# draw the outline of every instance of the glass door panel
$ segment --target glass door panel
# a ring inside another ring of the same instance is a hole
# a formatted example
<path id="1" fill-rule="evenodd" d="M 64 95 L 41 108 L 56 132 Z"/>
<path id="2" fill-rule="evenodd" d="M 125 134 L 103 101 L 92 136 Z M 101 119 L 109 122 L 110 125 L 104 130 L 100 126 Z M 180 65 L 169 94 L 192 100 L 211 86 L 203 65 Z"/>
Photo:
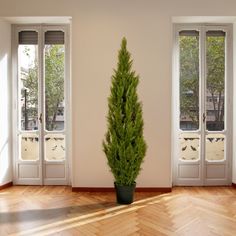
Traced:
<path id="1" fill-rule="evenodd" d="M 47 31 L 45 34 L 45 46 L 44 50 L 45 64 L 45 127 L 46 131 L 60 131 L 64 130 L 64 115 L 65 105 L 64 86 L 65 80 L 64 82 L 65 68 L 65 55 L 64 36 L 64 32 L 60 31 Z"/>
<path id="2" fill-rule="evenodd" d="M 20 145 L 19 144 L 20 152 L 19 150 L 20 155 L 20 159 L 23 160 L 28 160 L 35 161 L 39 160 L 39 135 L 34 133 L 26 133 L 28 134 L 24 134 L 20 135 L 20 141 L 19 139 Z"/>
<path id="3" fill-rule="evenodd" d="M 179 73 L 179 91 L 180 117 L 179 130 L 180 128 L 179 140 L 180 160 L 185 161 L 195 161 L 200 159 L 199 150 L 200 143 L 199 126 L 199 32 L 194 30 L 185 30 L 179 32 Z"/>
<path id="4" fill-rule="evenodd" d="M 184 131 L 195 130 L 199 130 L 199 31 L 181 31 L 179 34 L 179 47 L 180 73 L 179 77 L 180 103 L 180 129 Z"/>
<path id="5" fill-rule="evenodd" d="M 206 99 L 205 97 L 206 105 L 206 129 L 209 131 L 223 131 L 225 127 L 224 123 L 225 105 L 225 32 L 221 31 L 206 31 L 206 71 L 207 75 L 206 80 Z"/>
<path id="6" fill-rule="evenodd" d="M 181 160 L 192 160 L 196 161 L 200 159 L 200 135 L 196 133 L 181 133 L 179 137 L 179 141 L 180 149 L 179 147 L 180 152 L 179 157 Z"/>
<path id="7" fill-rule="evenodd" d="M 39 96 L 38 63 L 38 32 L 34 31 L 21 31 L 18 35 L 19 40 L 18 51 L 18 71 L 19 75 L 18 80 L 18 92 L 19 114 L 18 118 L 19 132 L 19 137 L 20 148 L 19 153 L 21 153 L 20 158 L 22 160 L 30 160 L 34 161 L 39 159 L 39 142 L 38 129 L 39 131 L 38 122 Z"/>
<path id="8" fill-rule="evenodd" d="M 59 160 L 61 161 L 65 159 L 65 136 L 63 133 L 65 129 L 65 121 L 64 117 L 65 105 L 65 64 L 65 53 L 64 36 L 64 32 L 60 31 L 45 31 L 45 38 L 44 55 L 45 65 L 45 105 L 44 103 L 45 109 L 45 160 L 49 161 L 53 161 Z"/>
<path id="9" fill-rule="evenodd" d="M 20 127 L 19 127 L 21 131 L 34 130 L 38 130 L 38 46 L 37 41 L 38 33 L 33 31 L 27 31 L 25 32 L 20 32 L 19 35 L 20 40 L 18 50 L 18 61 L 19 79 L 18 84 L 19 82 L 19 99 L 20 107 L 19 111 L 20 113 L 19 117 L 20 119 L 19 123 Z M 25 42 L 24 37 L 24 33 L 32 35 L 37 39 L 35 40 Z"/>
<path id="10" fill-rule="evenodd" d="M 209 161 L 221 161 L 225 160 L 225 135 L 223 134 L 210 134 L 206 135 L 206 160 Z"/>
<path id="11" fill-rule="evenodd" d="M 65 160 L 65 135 L 61 134 L 49 134 L 45 136 L 45 157 L 47 161 L 60 161 Z"/>

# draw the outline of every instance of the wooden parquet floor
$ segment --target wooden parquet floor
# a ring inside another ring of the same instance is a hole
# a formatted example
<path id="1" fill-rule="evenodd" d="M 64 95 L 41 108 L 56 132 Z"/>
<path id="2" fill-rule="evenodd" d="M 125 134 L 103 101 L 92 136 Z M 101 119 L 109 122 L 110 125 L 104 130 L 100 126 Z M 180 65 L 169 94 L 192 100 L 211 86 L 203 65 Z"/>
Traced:
<path id="1" fill-rule="evenodd" d="M 0 191 L 0 236 L 11 235 L 52 235 L 107 236 L 143 235 L 152 236 L 173 235 L 180 236 L 209 236 L 213 235 L 232 236 L 236 236 L 236 189 L 229 187 L 177 187 L 173 189 L 172 193 L 165 194 L 149 193 L 136 193 L 134 203 L 128 206 L 115 204 L 115 193 L 73 193 L 69 187 L 63 187 L 59 186 L 55 187 L 25 186 L 16 186 Z"/>

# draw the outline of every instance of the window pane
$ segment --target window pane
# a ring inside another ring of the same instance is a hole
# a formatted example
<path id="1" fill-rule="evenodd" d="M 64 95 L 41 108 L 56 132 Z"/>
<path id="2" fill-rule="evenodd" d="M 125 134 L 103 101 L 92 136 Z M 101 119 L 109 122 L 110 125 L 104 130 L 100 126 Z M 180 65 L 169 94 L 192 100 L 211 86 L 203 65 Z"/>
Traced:
<path id="1" fill-rule="evenodd" d="M 206 136 L 206 160 L 212 161 L 215 160 L 224 160 L 225 140 L 225 135 L 221 134 L 210 134 Z"/>
<path id="2" fill-rule="evenodd" d="M 45 116 L 46 130 L 49 131 L 64 130 L 64 110 L 65 106 L 64 93 L 64 70 L 65 64 L 64 60 L 65 54 L 65 46 L 55 41 L 55 44 L 46 44 L 44 52 L 45 52 L 45 112 Z"/>
<path id="3" fill-rule="evenodd" d="M 224 119 L 225 95 L 224 97 L 225 91 L 225 33 L 221 31 L 208 31 L 206 41 L 206 54 L 207 66 L 207 80 L 206 103 L 206 122 L 207 130 L 214 131 L 220 131 L 224 130 Z"/>
<path id="4" fill-rule="evenodd" d="M 179 36 L 180 68 L 180 100 L 180 130 L 195 130 L 199 129 L 199 32 L 195 31 L 181 31 Z"/>
<path id="5" fill-rule="evenodd" d="M 194 133 L 191 134 L 187 133 L 181 133 L 179 137 L 179 144 L 180 146 L 179 151 L 180 149 L 180 154 L 179 156 L 181 160 L 194 160 L 194 161 L 199 159 L 199 155 L 200 139 L 198 134 Z"/>
<path id="6" fill-rule="evenodd" d="M 25 135 L 20 135 L 20 155 L 21 160 L 38 160 L 39 158 L 39 139 L 38 135 L 34 134 L 23 134 Z"/>
<path id="7" fill-rule="evenodd" d="M 22 131 L 27 130 L 38 130 L 38 55 L 38 45 L 28 42 L 31 44 L 19 44 L 18 49 L 18 60 L 19 82 L 19 96 L 20 102 L 19 100 L 20 106 L 20 128 Z M 25 40 L 22 39 L 22 42 L 25 43 Z M 34 34 L 38 34 L 35 31 Z"/>
<path id="8" fill-rule="evenodd" d="M 57 160 L 61 160 L 60 161 L 65 159 L 65 136 L 62 134 L 50 134 L 45 136 L 45 159 L 49 161 Z"/>

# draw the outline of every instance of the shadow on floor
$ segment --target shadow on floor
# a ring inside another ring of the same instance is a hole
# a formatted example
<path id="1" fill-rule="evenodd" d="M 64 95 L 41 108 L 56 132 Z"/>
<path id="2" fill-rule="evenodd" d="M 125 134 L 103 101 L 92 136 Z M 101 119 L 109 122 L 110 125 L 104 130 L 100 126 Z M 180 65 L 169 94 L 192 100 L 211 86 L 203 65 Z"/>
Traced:
<path id="1" fill-rule="evenodd" d="M 26 222 L 43 220 L 55 220 L 64 218 L 68 218 L 92 213 L 95 213 L 99 211 L 109 209 L 109 208 L 117 206 L 117 204 L 113 202 L 101 202 L 103 203 L 96 204 L 92 204 L 77 206 L 72 206 L 60 208 L 42 209 L 38 209 L 26 210 L 10 212 L 0 212 L 0 226 L 1 224 L 2 223 L 9 223 Z"/>

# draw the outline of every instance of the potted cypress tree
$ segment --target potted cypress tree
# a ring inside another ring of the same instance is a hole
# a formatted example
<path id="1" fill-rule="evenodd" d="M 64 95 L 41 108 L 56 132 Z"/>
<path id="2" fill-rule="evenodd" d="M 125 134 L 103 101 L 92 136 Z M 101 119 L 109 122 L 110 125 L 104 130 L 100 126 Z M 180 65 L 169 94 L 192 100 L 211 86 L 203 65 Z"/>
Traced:
<path id="1" fill-rule="evenodd" d="M 126 38 L 123 38 L 118 55 L 118 62 L 117 67 L 112 78 L 111 93 L 108 99 L 108 114 L 107 118 L 108 128 L 103 145 L 103 149 L 106 155 L 110 169 L 113 174 L 115 181 L 114 183 L 116 191 L 117 202 L 121 204 L 129 204 L 133 202 L 133 197 L 136 185 L 135 181 L 141 169 L 141 164 L 144 158 L 146 152 L 147 146 L 144 139 L 143 134 L 142 104 L 138 101 L 137 90 L 137 86 L 139 82 L 139 77 L 132 69 L 132 62 L 130 53 L 127 50 L 127 43 Z"/>

